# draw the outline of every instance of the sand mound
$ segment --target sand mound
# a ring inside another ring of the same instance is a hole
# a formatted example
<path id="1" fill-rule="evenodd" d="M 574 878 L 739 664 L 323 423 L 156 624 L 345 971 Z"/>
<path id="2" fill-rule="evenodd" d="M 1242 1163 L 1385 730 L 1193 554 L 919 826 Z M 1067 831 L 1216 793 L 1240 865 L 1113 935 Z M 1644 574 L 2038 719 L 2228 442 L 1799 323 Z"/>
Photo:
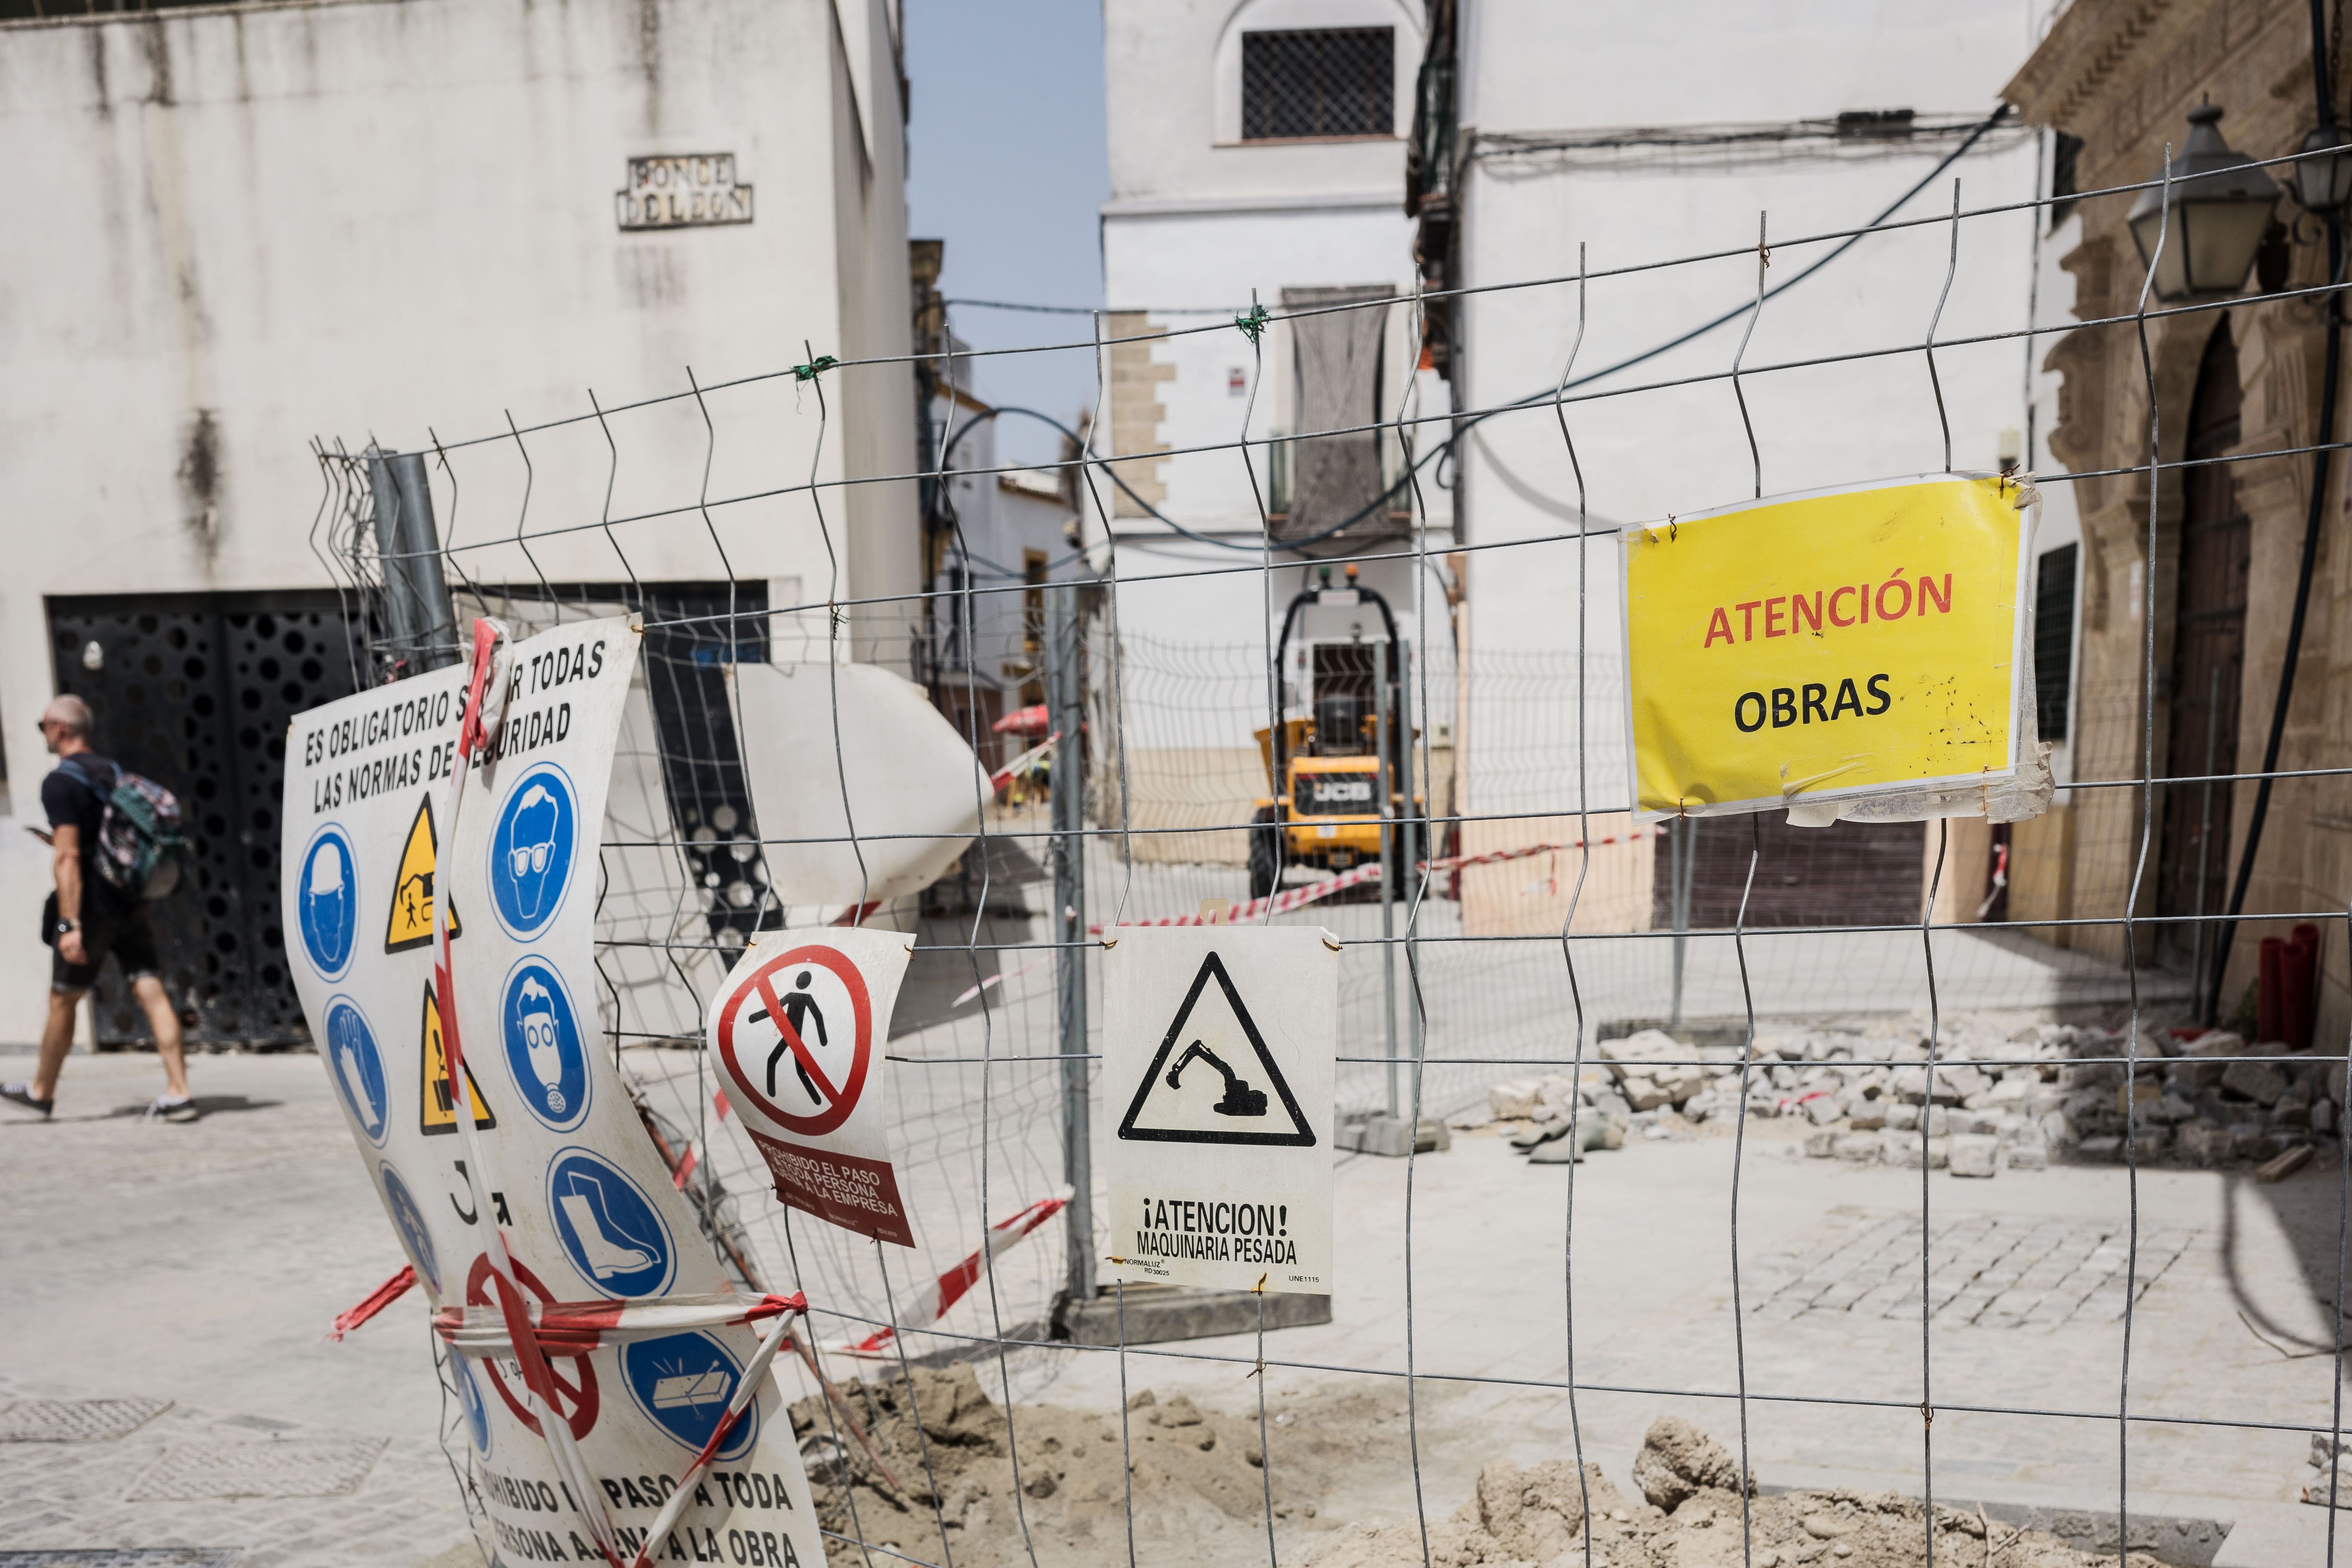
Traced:
<path id="1" fill-rule="evenodd" d="M 1269 1486 L 1254 1405 L 1231 1415 L 1143 1391 L 1121 1415 L 1025 1404 L 1017 1407 L 1018 1484 L 1009 1424 L 968 1363 L 846 1389 L 895 1486 L 813 1397 L 792 1407 L 824 1528 L 929 1562 L 965 1568 L 1026 1568 L 1033 1550 L 1040 1568 L 1095 1568 L 1129 1560 L 1130 1489 L 1134 1561 L 1150 1565 L 1264 1560 Z M 1654 1423 L 1633 1467 L 1645 1498 L 1629 1500 L 1592 1464 L 1488 1462 L 1467 1501 L 1429 1529 L 1427 1563 L 1435 1568 L 1583 1568 L 1583 1520 L 1591 1518 L 1594 1568 L 1738 1568 L 1744 1557 L 1737 1458 L 1696 1426 L 1669 1415 Z M 1393 1483 L 1410 1473 L 1400 1410 L 1368 1394 L 1284 1395 L 1266 1429 L 1275 1449 L 1270 1491 L 1279 1559 L 1314 1568 L 1424 1568 L 1422 1533 L 1412 1521 L 1341 1527 L 1334 1511 L 1410 1510 Z M 1753 1568 L 1905 1568 L 1927 1563 L 1925 1509 L 1900 1494 L 1823 1489 L 1747 1500 Z M 1999 1563 L 2000 1568 L 2111 1568 L 2115 1557 L 1939 1505 L 1934 1521 L 1938 1564 Z M 2127 1568 L 2164 1568 L 2156 1557 L 2134 1552 Z M 854 1548 L 832 1542 L 835 1563 L 856 1563 Z"/>
<path id="2" fill-rule="evenodd" d="M 824 1528 L 940 1563 L 941 1531 L 958 1568 L 1028 1563 L 1031 1545 L 1042 1565 L 1126 1562 L 1131 1481 L 1137 1561 L 1143 1563 L 1195 1562 L 1265 1551 L 1268 1484 L 1255 1408 L 1239 1416 L 1202 1409 L 1181 1394 L 1163 1401 L 1146 1389 L 1129 1406 L 1123 1448 L 1120 1415 L 1024 1404 L 1017 1407 L 1018 1477 L 1005 1414 L 988 1397 L 970 1364 L 959 1365 L 845 1389 L 897 1487 L 879 1475 L 846 1428 L 837 1428 L 816 1396 L 797 1402 L 791 1409 Z M 1362 1396 L 1325 1396 L 1268 1426 L 1276 1458 L 1269 1490 L 1279 1535 L 1327 1528 L 1317 1518 L 1332 1482 L 1363 1460 L 1367 1436 L 1391 1419 Z"/>
<path id="3" fill-rule="evenodd" d="M 1593 1520 L 1591 1563 L 1598 1568 L 1735 1568 L 1746 1560 L 1736 1464 L 1722 1477 L 1734 1489 L 1694 1480 L 1724 1471 L 1730 1456 L 1690 1424 L 1669 1416 L 1654 1425 L 1634 1468 L 1647 1491 L 1674 1498 L 1672 1509 L 1626 1500 L 1595 1465 L 1586 1465 L 1581 1485 L 1573 1464 L 1549 1460 L 1524 1469 L 1507 1460 L 1490 1463 L 1480 1473 L 1475 1496 L 1429 1531 L 1427 1561 L 1438 1568 L 1532 1564 L 1538 1568 L 1582 1568 L 1584 1519 Z M 1819 1563 L 1822 1568 L 1905 1568 L 1927 1562 L 1923 1506 L 1898 1494 L 1828 1490 L 1750 1499 L 1748 1522 L 1754 1568 L 1785 1568 Z M 1941 1563 L 1974 1563 L 1995 1556 L 2003 1568 L 2101 1568 L 2114 1557 L 2083 1552 L 2046 1534 L 2021 1531 L 1940 1506 L 1936 1510 L 1936 1560 Z M 1307 1568 L 1423 1568 L 1419 1528 L 1407 1523 L 1350 1529 L 1310 1555 Z M 2129 1568 L 2162 1568 L 2157 1559 L 2135 1552 Z"/>

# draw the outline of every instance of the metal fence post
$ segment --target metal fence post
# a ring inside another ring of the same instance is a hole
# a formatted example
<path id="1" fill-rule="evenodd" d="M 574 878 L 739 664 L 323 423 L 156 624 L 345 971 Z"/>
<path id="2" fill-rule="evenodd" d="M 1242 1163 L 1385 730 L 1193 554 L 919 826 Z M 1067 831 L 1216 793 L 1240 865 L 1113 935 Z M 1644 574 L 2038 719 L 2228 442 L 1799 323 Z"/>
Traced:
<path id="1" fill-rule="evenodd" d="M 1670 1026 L 1679 1026 L 1683 1020 L 1686 932 L 1690 929 L 1692 878 L 1695 868 L 1696 819 L 1685 816 L 1674 820 L 1668 837 L 1670 918 L 1673 931 Z"/>
<path id="2" fill-rule="evenodd" d="M 390 454 L 370 447 L 367 459 L 373 502 L 376 542 L 383 581 L 389 647 L 395 659 L 405 662 L 410 674 L 454 664 L 458 657 L 456 616 L 439 552 L 427 472 L 422 454 Z"/>
<path id="3" fill-rule="evenodd" d="M 1066 1211 L 1066 1290 L 1073 1306 L 1092 1300 L 1096 1279 L 1092 1233 L 1086 948 L 1084 878 L 1086 773 L 1083 670 L 1076 584 L 1063 584 L 1046 590 L 1047 623 L 1044 651 L 1048 730 L 1060 735 L 1051 768 L 1050 815 L 1054 900 L 1053 935 L 1057 986 L 1057 1048 L 1062 1057 L 1064 1177 L 1073 1192 Z"/>
<path id="4" fill-rule="evenodd" d="M 1393 927 L 1397 886 L 1395 847 L 1395 814 L 1391 804 L 1396 780 L 1391 755 L 1391 710 L 1398 691 L 1393 663 L 1396 646 L 1392 643 L 1379 655 L 1379 671 L 1375 679 L 1375 742 L 1378 763 L 1376 777 L 1381 874 L 1384 1041 L 1386 1057 L 1386 1110 L 1391 1120 L 1401 1115 L 1398 1068 L 1397 994 Z"/>

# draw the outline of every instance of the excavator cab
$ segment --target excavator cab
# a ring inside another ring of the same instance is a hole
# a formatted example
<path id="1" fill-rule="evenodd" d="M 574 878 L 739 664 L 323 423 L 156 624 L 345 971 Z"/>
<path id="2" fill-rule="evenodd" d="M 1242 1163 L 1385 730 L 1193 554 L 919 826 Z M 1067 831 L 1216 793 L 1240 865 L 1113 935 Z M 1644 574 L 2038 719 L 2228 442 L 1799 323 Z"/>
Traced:
<path id="1" fill-rule="evenodd" d="M 1381 858 L 1386 793 L 1388 819 L 1410 814 L 1402 782 L 1410 778 L 1413 734 L 1405 721 L 1403 661 L 1392 614 L 1381 594 L 1359 584 L 1357 566 L 1350 563 L 1342 587 L 1332 584 L 1330 565 L 1320 567 L 1318 584 L 1296 595 L 1285 614 L 1275 658 L 1284 681 L 1285 718 L 1279 730 L 1256 731 L 1272 793 L 1257 800 L 1249 843 L 1249 893 L 1254 900 L 1274 892 L 1286 865 L 1308 865 L 1337 871 Z M 1307 692 L 1292 690 L 1287 652 L 1302 610 L 1313 606 L 1375 609 L 1385 640 L 1325 639 L 1307 644 Z"/>

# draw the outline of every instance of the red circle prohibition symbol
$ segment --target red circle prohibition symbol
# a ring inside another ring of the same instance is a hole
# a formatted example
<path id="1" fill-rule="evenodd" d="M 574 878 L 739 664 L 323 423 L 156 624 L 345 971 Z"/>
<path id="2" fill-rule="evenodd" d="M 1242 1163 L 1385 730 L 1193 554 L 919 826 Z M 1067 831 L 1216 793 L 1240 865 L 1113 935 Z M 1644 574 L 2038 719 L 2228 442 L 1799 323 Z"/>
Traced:
<path id="1" fill-rule="evenodd" d="M 716 1031 L 719 1058 L 733 1086 L 767 1117 L 788 1131 L 805 1136 L 820 1136 L 840 1128 L 856 1106 L 869 1069 L 873 1021 L 867 990 L 857 967 L 836 949 L 812 944 L 795 949 L 766 961 L 731 992 L 720 1008 Z M 756 1079 L 736 1057 L 735 1023 L 747 1001 L 757 998 L 789 1048 L 797 1044 L 771 979 L 780 969 L 814 964 L 825 968 L 840 980 L 852 1001 L 855 1047 L 846 1079 L 837 1087 L 831 1082 L 803 1042 L 793 1052 L 802 1067 L 832 1099 L 826 1109 L 810 1116 L 783 1110 L 755 1087 Z"/>
<path id="2" fill-rule="evenodd" d="M 558 1410 L 570 1404 L 571 1413 L 564 1417 L 576 1441 L 584 1439 L 597 1420 L 601 1396 L 593 1366 L 587 1355 L 570 1357 L 574 1378 L 567 1381 L 555 1356 L 548 1357 L 548 1371 L 557 1394 Z M 541 1426 L 507 1383 L 495 1358 L 484 1357 L 479 1361 L 497 1392 L 514 1415 L 534 1435 L 545 1436 Z M 465 1300 L 468 1306 L 495 1307 L 498 1303 L 491 1286 L 492 1268 L 486 1254 L 478 1255 L 468 1273 Z M 518 1282 L 543 1303 L 552 1303 L 556 1297 L 520 1259 L 509 1258 Z"/>

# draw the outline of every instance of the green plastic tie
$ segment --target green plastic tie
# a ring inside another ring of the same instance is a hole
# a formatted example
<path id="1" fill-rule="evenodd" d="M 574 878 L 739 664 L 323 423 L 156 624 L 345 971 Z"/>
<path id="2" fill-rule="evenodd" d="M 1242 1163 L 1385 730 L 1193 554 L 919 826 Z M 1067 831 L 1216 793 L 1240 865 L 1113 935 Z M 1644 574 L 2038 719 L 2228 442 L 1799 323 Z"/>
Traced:
<path id="1" fill-rule="evenodd" d="M 1254 344 L 1257 343 L 1269 320 L 1268 312 L 1262 303 L 1254 303 L 1249 311 L 1235 315 L 1234 324 Z"/>
<path id="2" fill-rule="evenodd" d="M 797 383 L 813 382 L 823 372 L 834 367 L 839 363 L 835 356 L 816 356 L 813 362 L 793 366 L 793 373 Z"/>

